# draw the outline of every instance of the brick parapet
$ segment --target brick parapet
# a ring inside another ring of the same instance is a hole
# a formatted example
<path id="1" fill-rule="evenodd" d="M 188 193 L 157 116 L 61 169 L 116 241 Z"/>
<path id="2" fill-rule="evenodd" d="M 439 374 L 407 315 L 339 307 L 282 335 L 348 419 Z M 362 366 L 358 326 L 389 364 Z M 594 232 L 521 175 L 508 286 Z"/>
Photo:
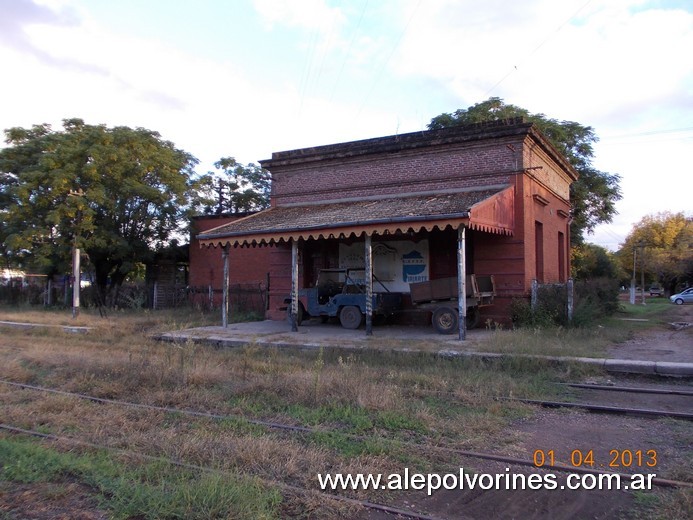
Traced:
<path id="1" fill-rule="evenodd" d="M 273 189 L 272 196 L 274 205 L 320 202 L 372 196 L 388 196 L 421 192 L 471 189 L 494 185 L 508 184 L 522 166 L 522 156 L 514 149 L 521 149 L 522 140 L 487 143 L 476 143 L 472 146 L 443 148 L 438 146 L 395 154 L 376 153 L 351 159 L 332 159 L 321 162 L 273 167 Z"/>

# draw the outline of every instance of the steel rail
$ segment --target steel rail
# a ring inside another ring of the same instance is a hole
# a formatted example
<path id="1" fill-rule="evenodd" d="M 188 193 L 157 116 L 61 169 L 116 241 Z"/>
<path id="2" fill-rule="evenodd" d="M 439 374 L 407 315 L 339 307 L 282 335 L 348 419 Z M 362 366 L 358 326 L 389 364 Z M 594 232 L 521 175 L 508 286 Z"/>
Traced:
<path id="1" fill-rule="evenodd" d="M 250 419 L 237 415 L 222 415 L 199 411 L 179 409 L 171 407 L 144 404 L 105 398 L 101 398 L 84 394 L 65 391 L 32 385 L 8 381 L 4 380 L 0 380 L 1 384 L 32 390 L 79 398 L 85 400 L 105 404 L 111 404 L 136 408 L 159 411 L 170 413 L 177 413 L 200 417 L 216 419 L 220 420 L 234 418 L 242 419 L 251 424 L 263 426 L 275 429 L 283 429 L 295 431 L 303 431 L 312 434 L 315 430 L 307 427 L 286 425 L 284 424 Z"/>
<path id="2" fill-rule="evenodd" d="M 658 388 L 630 387 L 589 384 L 575 383 L 568 383 L 556 382 L 557 385 L 583 389 L 621 392 L 659 394 L 662 395 L 674 395 L 693 396 L 693 390 L 664 389 Z"/>
<path id="3" fill-rule="evenodd" d="M 578 408 L 598 412 L 626 415 L 654 416 L 659 417 L 668 417 L 687 420 L 693 420 L 693 413 L 662 410 L 640 409 L 600 405 L 589 403 L 577 403 L 558 401 L 548 401 L 518 398 L 499 397 L 498 400 L 512 401 L 541 406 L 549 408 L 558 408 L 562 407 L 569 408 Z"/>
<path id="4" fill-rule="evenodd" d="M 173 459 L 155 456 L 124 449 L 107 446 L 68 437 L 63 437 L 0 423 L 0 428 L 9 432 L 37 437 L 57 442 L 65 442 L 88 447 L 93 449 L 104 450 L 157 462 L 164 462 L 179 467 L 209 473 L 225 475 L 239 475 L 225 470 L 192 464 Z M 239 474 L 249 478 L 255 478 L 261 481 L 266 485 L 280 488 L 284 490 L 305 495 L 310 495 L 322 497 L 341 502 L 383 512 L 400 517 L 408 518 L 414 520 L 443 520 L 439 518 L 385 505 L 300 487 L 251 475 Z"/>
<path id="5" fill-rule="evenodd" d="M 350 439 L 360 441 L 367 441 L 373 439 L 365 436 L 307 427 L 282 425 L 278 423 L 250 419 L 237 415 L 222 415 L 151 405 L 99 398 L 92 396 L 19 383 L 4 380 L 0 380 L 0 384 L 4 384 L 32 390 L 69 396 L 102 403 L 156 410 L 215 419 L 241 419 L 253 424 L 270 428 L 314 434 L 338 433 Z M 435 451 L 440 451 L 466 457 L 505 463 L 539 469 L 552 470 L 570 473 L 591 474 L 609 474 L 618 475 L 624 478 L 630 478 L 630 474 L 581 467 L 556 464 L 546 468 L 536 466 L 533 461 L 496 454 L 458 449 L 444 446 L 426 445 L 392 439 L 383 438 L 379 440 L 401 447 L 407 447 L 419 450 L 427 449 Z M 652 483 L 661 487 L 688 487 L 693 488 L 693 482 L 679 481 L 654 477 Z M 520 399 L 506 398 L 508 400 L 523 401 Z"/>

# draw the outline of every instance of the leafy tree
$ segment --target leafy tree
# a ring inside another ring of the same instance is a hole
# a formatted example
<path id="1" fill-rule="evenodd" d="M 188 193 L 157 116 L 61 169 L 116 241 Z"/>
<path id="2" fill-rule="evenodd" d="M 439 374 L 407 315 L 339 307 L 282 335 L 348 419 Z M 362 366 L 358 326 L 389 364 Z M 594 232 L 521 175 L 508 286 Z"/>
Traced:
<path id="1" fill-rule="evenodd" d="M 221 174 L 210 172 L 197 183 L 199 198 L 205 212 L 213 212 L 217 214 L 228 213 L 238 213 L 266 209 L 269 205 L 271 179 L 269 173 L 258 165 L 251 163 L 244 165 L 238 162 L 232 157 L 223 157 L 213 165 L 221 170 Z"/>
<path id="2" fill-rule="evenodd" d="M 193 167 L 197 159 L 161 138 L 158 133 L 140 128 L 118 127 L 108 128 L 104 125 L 86 125 L 82 119 L 65 119 L 62 131 L 55 131 L 47 124 L 6 130 L 7 148 L 0 150 L 0 192 L 4 224 L 0 238 L 7 253 L 16 258 L 31 258 L 50 275 L 68 271 L 71 247 L 78 246 L 85 252 L 95 271 L 96 283 L 103 298 L 109 288 L 113 299 L 125 278 L 138 262 L 146 261 L 154 249 L 163 245 L 178 228 L 187 206 Z"/>
<path id="3" fill-rule="evenodd" d="M 625 272 L 620 269 L 620 265 L 609 251 L 602 247 L 594 244 L 585 243 L 574 246 L 571 252 L 571 262 L 572 276 L 577 280 L 588 280 L 598 278 L 616 279 L 620 280 L 625 276 Z"/>
<path id="4" fill-rule="evenodd" d="M 693 218 L 687 216 L 682 212 L 677 213 L 663 212 L 646 216 L 634 226 L 616 255 L 623 269 L 632 273 L 633 265 L 633 250 L 637 250 L 637 273 L 644 264 L 646 278 L 648 282 L 659 282 L 670 292 L 675 292 L 678 284 L 693 281 Z"/>
<path id="5" fill-rule="evenodd" d="M 579 179 L 571 185 L 572 220 L 571 233 L 573 244 L 579 244 L 584 240 L 583 233 L 591 233 L 598 224 L 611 222 L 616 213 L 615 203 L 622 198 L 619 183 L 621 176 L 600 171 L 592 167 L 593 145 L 598 139 L 592 128 L 583 126 L 575 122 L 552 119 L 542 114 L 533 114 L 518 106 L 507 104 L 500 98 L 492 97 L 487 100 L 465 109 L 460 109 L 452 113 L 445 113 L 433 118 L 428 126 L 429 129 L 438 129 L 453 126 L 520 117 L 535 124 L 540 130 L 579 173 Z"/>

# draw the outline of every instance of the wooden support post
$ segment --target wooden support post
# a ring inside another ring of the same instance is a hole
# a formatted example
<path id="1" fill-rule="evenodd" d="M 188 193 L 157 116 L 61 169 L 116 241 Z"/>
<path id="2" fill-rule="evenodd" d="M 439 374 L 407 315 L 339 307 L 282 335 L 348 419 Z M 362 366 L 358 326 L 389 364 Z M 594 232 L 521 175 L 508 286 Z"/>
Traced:
<path id="1" fill-rule="evenodd" d="M 228 327 L 229 311 L 229 255 L 230 245 L 226 244 L 222 250 L 223 269 L 222 286 L 222 325 L 224 328 Z"/>
<path id="2" fill-rule="evenodd" d="M 371 337 L 372 333 L 373 300 L 373 279 L 372 270 L 373 266 L 372 249 L 372 237 L 367 234 L 365 236 L 365 249 L 364 253 L 365 265 L 366 312 L 366 335 Z"/>
<path id="3" fill-rule="evenodd" d="M 466 270 L 465 247 L 465 227 L 461 225 L 458 229 L 458 249 L 457 253 L 458 259 L 458 312 L 459 340 L 466 340 L 466 316 L 467 312 L 466 305 Z"/>
<path id="4" fill-rule="evenodd" d="M 291 332 L 298 332 L 298 326 L 297 319 L 299 310 L 298 303 L 298 242 L 294 239 L 291 243 L 292 250 L 291 251 L 291 313 L 290 311 L 291 319 Z"/>

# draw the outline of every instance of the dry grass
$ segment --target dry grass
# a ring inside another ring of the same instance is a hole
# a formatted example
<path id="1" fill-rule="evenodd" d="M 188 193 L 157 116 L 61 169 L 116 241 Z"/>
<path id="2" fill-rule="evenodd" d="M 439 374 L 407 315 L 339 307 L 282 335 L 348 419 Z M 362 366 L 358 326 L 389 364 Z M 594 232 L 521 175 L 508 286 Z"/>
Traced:
<path id="1" fill-rule="evenodd" d="M 501 409 L 486 396 L 471 398 L 479 382 L 463 383 L 458 364 L 440 360 L 426 369 L 406 356 L 328 352 L 292 352 L 254 347 L 219 350 L 190 343 L 170 344 L 148 340 L 148 334 L 171 325 L 148 317 L 120 316 L 117 320 L 95 321 L 96 333 L 75 335 L 58 331 L 5 329 L 0 343 L 0 379 L 34 384 L 101 397 L 225 414 L 236 414 L 292 424 L 309 424 L 324 429 L 373 436 L 373 441 L 361 442 L 343 434 L 319 436 L 289 434 L 246 425 L 238 421 L 218 421 L 95 403 L 68 397 L 0 386 L 0 413 L 8 424 L 86 440 L 100 445 L 131 450 L 315 489 L 317 472 L 386 473 L 400 471 L 403 464 L 431 468 L 433 464 L 449 464 L 441 455 L 411 454 L 411 447 L 383 443 L 382 438 L 453 443 L 459 447 L 481 447 L 490 435 L 499 434 L 518 408 L 510 405 Z M 300 515 L 309 514 L 316 498 L 288 496 L 284 509 Z M 466 397 L 452 410 L 446 400 L 422 390 L 460 391 Z M 359 492 L 355 496 L 373 499 L 373 493 Z M 470 414 L 465 403 L 474 401 Z M 331 510 L 343 515 L 342 507 Z"/>
<path id="2" fill-rule="evenodd" d="M 0 306 L 0 321 L 6 321 L 22 323 L 31 323 L 55 326 L 68 326 L 91 327 L 98 332 L 111 331 L 118 331 L 122 334 L 137 331 L 159 332 L 192 326 L 215 325 L 219 317 L 186 308 L 162 311 L 142 310 L 107 310 L 103 316 L 96 309 L 86 308 L 80 309 L 79 315 L 73 319 L 71 309 L 66 309 L 57 311 L 52 309 L 48 310 L 38 309 L 34 307 L 18 308 L 7 306 Z"/>
<path id="3" fill-rule="evenodd" d="M 116 447 L 316 490 L 318 472 L 365 473 L 400 473 L 403 467 L 442 471 L 458 464 L 443 453 L 416 449 L 415 443 L 481 450 L 500 447 L 512 453 L 513 441 L 503 432 L 513 420 L 532 414 L 530 407 L 495 400 L 497 396 L 546 397 L 558 390 L 551 382 L 572 377 L 572 367 L 557 368 L 536 361 L 513 360 L 491 363 L 480 360 L 449 360 L 376 351 L 344 352 L 334 349 L 306 352 L 253 346 L 237 349 L 216 349 L 189 343 L 173 344 L 151 341 L 149 334 L 181 326 L 180 316 L 119 314 L 106 320 L 83 316 L 83 324 L 95 327 L 95 332 L 78 336 L 58 331 L 3 329 L 0 339 L 0 379 L 46 386 L 100 397 L 230 415 L 239 414 L 239 419 L 218 420 L 104 404 L 0 385 L 0 413 L 5 423 L 86 440 L 103 446 Z M 353 516 L 354 510 L 335 505 L 325 512 L 324 498 L 286 493 L 280 516 Z M 246 423 L 242 417 L 313 426 L 331 434 L 291 434 Z M 378 492 L 360 492 L 355 495 L 375 501 L 386 499 Z M 0 318 L 18 322 L 5 311 Z M 57 323 L 64 323 L 63 317 L 51 317 Z M 29 319 L 50 315 L 38 312 Z"/>

